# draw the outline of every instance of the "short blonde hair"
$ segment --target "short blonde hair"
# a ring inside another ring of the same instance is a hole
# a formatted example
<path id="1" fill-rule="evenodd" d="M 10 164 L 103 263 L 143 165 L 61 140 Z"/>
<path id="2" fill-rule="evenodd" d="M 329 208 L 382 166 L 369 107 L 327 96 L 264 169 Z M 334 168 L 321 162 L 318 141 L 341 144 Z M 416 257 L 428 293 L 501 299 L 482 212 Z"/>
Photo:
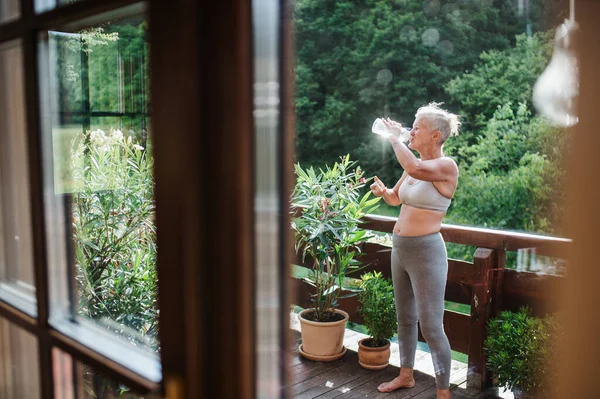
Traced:
<path id="1" fill-rule="evenodd" d="M 449 137 L 458 135 L 461 123 L 459 120 L 459 116 L 441 108 L 440 107 L 441 103 L 432 102 L 427 105 L 420 107 L 417 111 L 415 115 L 416 118 L 423 117 L 429 122 L 429 127 L 436 131 L 441 131 L 440 144 L 444 144 Z"/>

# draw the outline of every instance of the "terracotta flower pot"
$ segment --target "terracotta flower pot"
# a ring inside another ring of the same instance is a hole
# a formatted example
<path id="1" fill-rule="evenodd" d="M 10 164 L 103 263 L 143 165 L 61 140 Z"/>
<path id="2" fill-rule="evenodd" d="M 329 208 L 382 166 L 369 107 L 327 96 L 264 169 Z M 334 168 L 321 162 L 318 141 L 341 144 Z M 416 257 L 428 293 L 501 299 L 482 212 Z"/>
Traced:
<path id="1" fill-rule="evenodd" d="M 364 341 L 371 339 L 369 338 L 361 339 L 358 344 L 359 347 L 358 352 L 359 364 L 366 369 L 375 370 L 380 370 L 385 368 L 389 365 L 390 351 L 390 343 L 388 340 L 386 345 L 381 347 L 371 347 L 364 345 Z"/>
<path id="2" fill-rule="evenodd" d="M 343 345 L 344 334 L 346 325 L 349 318 L 348 314 L 341 310 L 336 309 L 335 312 L 343 316 L 343 320 L 332 322 L 317 322 L 306 319 L 303 316 L 313 311 L 312 309 L 307 309 L 299 313 L 301 329 L 302 344 L 299 349 L 301 355 L 311 360 L 324 361 L 331 361 L 336 360 L 342 357 L 347 350 Z"/>

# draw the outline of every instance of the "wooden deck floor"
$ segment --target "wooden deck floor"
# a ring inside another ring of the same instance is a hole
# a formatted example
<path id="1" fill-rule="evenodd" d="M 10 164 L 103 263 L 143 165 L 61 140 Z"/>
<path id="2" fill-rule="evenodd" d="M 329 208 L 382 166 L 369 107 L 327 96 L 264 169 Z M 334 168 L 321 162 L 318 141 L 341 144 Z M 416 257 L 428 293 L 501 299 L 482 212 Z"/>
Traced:
<path id="1" fill-rule="evenodd" d="M 404 389 L 388 394 L 378 392 L 376 388 L 380 383 L 391 380 L 398 375 L 400 369 L 392 364 L 382 371 L 371 371 L 360 367 L 355 349 L 348 340 L 356 339 L 354 332 L 347 330 L 345 344 L 348 349 L 343 358 L 337 361 L 326 363 L 310 361 L 299 355 L 297 349 L 300 338 L 299 332 L 293 329 L 292 332 L 296 341 L 289 365 L 290 384 L 289 389 L 291 397 L 306 399 L 317 398 L 321 399 L 340 398 L 392 398 L 396 399 L 407 398 L 424 399 L 435 398 L 436 387 L 432 371 L 427 369 L 431 358 L 421 355 L 420 361 L 418 353 L 415 368 L 416 387 L 409 389 Z M 499 393 L 496 388 L 485 392 L 477 392 L 466 388 L 466 365 L 453 361 L 451 381 L 452 398 L 457 399 L 501 399 L 514 398 L 510 392 Z"/>

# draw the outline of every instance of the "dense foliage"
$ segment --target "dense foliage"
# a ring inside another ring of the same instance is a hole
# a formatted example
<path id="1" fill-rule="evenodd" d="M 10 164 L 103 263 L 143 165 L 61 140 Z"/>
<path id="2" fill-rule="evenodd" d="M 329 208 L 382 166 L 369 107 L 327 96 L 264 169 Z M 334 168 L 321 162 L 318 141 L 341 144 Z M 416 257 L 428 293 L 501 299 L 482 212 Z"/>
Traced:
<path id="1" fill-rule="evenodd" d="M 156 283 L 156 234 L 154 222 L 152 159 L 144 148 L 118 130 L 107 132 L 96 130 L 74 140 L 71 155 L 73 177 L 73 226 L 80 312 L 89 318 L 102 320 L 135 342 L 146 337 L 155 337 L 157 332 Z"/>
<path id="2" fill-rule="evenodd" d="M 395 335 L 397 328 L 397 320 L 393 287 L 391 281 L 383 277 L 380 272 L 370 272 L 362 275 L 360 286 L 361 290 L 359 294 L 359 313 L 364 317 L 364 324 L 370 336 L 372 346 L 383 346 Z"/>
<path id="3" fill-rule="evenodd" d="M 359 263 L 355 258 L 358 252 L 358 244 L 367 238 L 367 231 L 359 228 L 360 220 L 365 214 L 374 210 L 380 198 L 370 198 L 370 191 L 360 196 L 360 190 L 367 182 L 360 167 L 350 161 L 349 156 L 345 156 L 340 161 L 317 172 L 312 168 L 303 169 L 298 163 L 295 167 L 296 173 L 296 183 L 292 199 L 292 209 L 296 214 L 292 224 L 295 235 L 296 251 L 302 254 L 303 261 L 308 257 L 312 262 L 313 266 L 309 277 L 304 280 L 316 288 L 316 292 L 312 299 L 316 321 L 328 321 L 340 295 L 345 277 L 352 269 L 356 269 Z"/>
<path id="4" fill-rule="evenodd" d="M 560 21 L 560 1 L 531 1 L 528 15 L 516 2 L 504 0 L 463 0 L 454 2 L 433 0 L 364 1 L 342 0 L 331 2 L 312 0 L 297 0 L 295 13 L 296 63 L 296 99 L 297 157 L 302 164 L 319 166 L 333 162 L 341 154 L 348 153 L 361 164 L 369 176 L 377 175 L 389 186 L 394 184 L 402 172 L 388 144 L 369 131 L 375 117 L 388 116 L 410 125 L 418 107 L 431 101 L 444 101 L 448 109 L 459 114 L 463 122 L 461 135 L 449 139 L 444 151 L 459 163 L 460 175 L 456 198 L 447 216 L 446 222 L 488 227 L 554 233 L 560 223 L 562 194 L 556 187 L 563 181 L 562 160 L 566 132 L 553 128 L 534 114 L 531 104 L 532 86 L 549 61 L 553 47 L 551 27 Z"/>
<path id="5" fill-rule="evenodd" d="M 554 317 L 537 318 L 531 316 L 529 309 L 523 308 L 517 313 L 506 311 L 498 318 L 489 322 L 489 334 L 484 345 L 488 365 L 493 374 L 497 384 L 502 387 L 507 387 L 512 390 L 534 393 L 540 397 L 548 397 L 552 394 L 556 394 L 557 384 L 551 382 L 557 379 L 556 368 L 552 366 L 552 360 L 561 359 L 558 352 L 563 333 L 559 327 Z"/>

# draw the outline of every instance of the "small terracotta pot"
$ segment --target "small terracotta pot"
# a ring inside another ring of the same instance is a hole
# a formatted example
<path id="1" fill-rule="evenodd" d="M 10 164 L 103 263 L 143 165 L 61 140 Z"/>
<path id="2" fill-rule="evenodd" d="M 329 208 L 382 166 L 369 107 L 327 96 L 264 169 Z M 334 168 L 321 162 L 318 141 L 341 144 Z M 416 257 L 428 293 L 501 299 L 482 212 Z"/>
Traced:
<path id="1" fill-rule="evenodd" d="M 301 329 L 302 344 L 299 352 L 305 357 L 311 360 L 326 361 L 331 361 L 339 359 L 345 353 L 345 349 L 343 345 L 344 335 L 346 324 L 349 318 L 349 314 L 336 308 L 335 312 L 342 315 L 344 319 L 339 321 L 331 322 L 315 322 L 304 318 L 303 315 L 313 311 L 312 309 L 307 309 L 299 313 Z"/>
<path id="2" fill-rule="evenodd" d="M 380 370 L 385 368 L 389 365 L 390 351 L 390 343 L 388 340 L 386 345 L 381 347 L 369 347 L 364 345 L 363 342 L 371 338 L 364 338 L 358 342 L 359 347 L 358 352 L 359 364 L 363 367 L 367 369 L 374 370 Z"/>

